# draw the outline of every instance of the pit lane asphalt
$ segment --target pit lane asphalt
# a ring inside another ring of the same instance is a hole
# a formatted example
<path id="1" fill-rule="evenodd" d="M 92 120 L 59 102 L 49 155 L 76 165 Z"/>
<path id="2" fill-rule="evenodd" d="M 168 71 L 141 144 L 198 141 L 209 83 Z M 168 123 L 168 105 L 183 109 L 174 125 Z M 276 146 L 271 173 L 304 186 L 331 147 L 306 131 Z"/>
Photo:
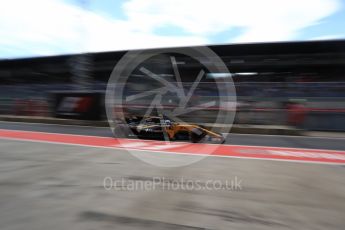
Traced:
<path id="1" fill-rule="evenodd" d="M 97 229 L 148 229 L 152 230 L 171 229 L 227 229 L 275 230 L 280 229 L 344 229 L 345 198 L 344 167 L 339 165 L 328 165 L 245 159 L 209 157 L 188 166 L 173 168 L 158 167 L 145 163 L 123 150 L 95 148 L 57 144 L 8 140 L 0 139 L 0 229 L 5 230 L 27 229 L 38 230 L 53 230 L 68 229 L 72 230 Z M 219 181 L 223 184 L 237 180 L 239 185 L 225 189 L 198 189 L 195 183 L 203 187 L 209 182 Z M 106 190 L 103 185 L 104 179 L 109 177 L 117 183 L 112 186 L 108 181 Z M 160 180 L 166 181 L 155 186 L 140 186 L 147 183 L 152 184 Z M 186 157 L 182 155 L 175 155 L 176 159 Z"/>
<path id="2" fill-rule="evenodd" d="M 226 144 L 240 145 L 263 146 L 285 147 L 296 148 L 322 149 L 337 150 L 345 150 L 345 138 L 334 138 L 330 137 L 326 138 L 320 137 L 288 136 L 244 134 L 239 134 L 229 133 L 226 138 Z M 46 132 L 53 133 L 74 134 L 78 135 L 99 136 L 111 137 L 112 135 L 110 128 L 98 127 L 77 126 L 46 124 L 11 122 L 0 122 L 0 129 L 2 129 L 32 131 Z"/>
<path id="3" fill-rule="evenodd" d="M 166 229 L 251 229 L 255 230 L 298 229 L 343 229 L 345 222 L 343 216 L 345 212 L 345 199 L 344 166 L 260 160 L 210 157 L 190 165 L 176 168 L 157 167 L 141 161 L 124 150 L 87 147 L 0 139 L 0 229 L 6 230 L 21 229 L 44 230 L 49 229 L 53 230 L 66 229 L 76 230 L 93 229 L 151 229 L 155 230 Z M 259 145 L 270 144 L 298 147 L 332 147 L 327 142 L 332 141 L 338 144 L 338 148 L 342 147 L 343 139 L 327 139 L 279 136 L 275 137 L 251 135 L 234 135 L 227 140 L 231 143 L 239 144 L 243 143 Z M 104 128 L 30 124 L 2 122 L 0 128 L 7 129 L 104 136 L 111 136 L 111 132 Z M 241 186 L 228 190 L 220 189 L 204 189 L 198 190 L 196 185 L 187 188 L 186 179 L 204 187 L 208 181 L 220 181 L 224 183 L 236 180 L 240 181 Z M 107 176 L 118 182 L 124 180 L 128 185 L 117 184 L 107 191 L 102 184 Z M 163 179 L 165 184 L 159 184 L 155 187 L 149 186 L 144 190 L 141 184 L 156 182 Z M 131 190 L 130 183 L 138 183 L 137 190 Z M 176 159 L 186 157 L 182 155 L 175 155 Z M 154 154 L 149 152 L 141 154 Z"/>

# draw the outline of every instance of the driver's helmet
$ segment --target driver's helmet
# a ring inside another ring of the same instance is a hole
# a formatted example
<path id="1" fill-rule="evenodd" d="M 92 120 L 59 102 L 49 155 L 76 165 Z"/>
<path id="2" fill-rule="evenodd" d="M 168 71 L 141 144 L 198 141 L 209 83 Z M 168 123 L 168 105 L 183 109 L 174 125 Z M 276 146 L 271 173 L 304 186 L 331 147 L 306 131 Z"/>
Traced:
<path id="1" fill-rule="evenodd" d="M 171 125 L 171 120 L 164 120 L 165 124 L 170 125 Z"/>

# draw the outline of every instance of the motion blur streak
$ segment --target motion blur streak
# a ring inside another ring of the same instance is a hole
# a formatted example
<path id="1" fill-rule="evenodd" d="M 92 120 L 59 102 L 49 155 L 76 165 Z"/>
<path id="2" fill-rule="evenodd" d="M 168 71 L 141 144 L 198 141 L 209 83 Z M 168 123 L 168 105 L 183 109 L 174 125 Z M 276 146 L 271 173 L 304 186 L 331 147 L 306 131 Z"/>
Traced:
<path id="1" fill-rule="evenodd" d="M 282 160 L 283 161 L 309 162 L 320 163 L 328 163 L 345 164 L 345 151 L 323 150 L 292 148 L 266 147 L 252 146 L 224 145 L 220 145 L 216 148 L 210 144 L 193 144 L 181 142 L 177 142 L 169 144 L 162 144 L 162 142 L 156 141 L 125 139 L 117 139 L 106 137 L 87 136 L 39 132 L 6 130 L 2 129 L 0 132 L 0 138 L 18 140 L 44 142 L 88 146 L 94 147 L 139 150 L 164 153 L 194 155 L 206 155 L 222 157 L 247 158 L 254 159 Z"/>

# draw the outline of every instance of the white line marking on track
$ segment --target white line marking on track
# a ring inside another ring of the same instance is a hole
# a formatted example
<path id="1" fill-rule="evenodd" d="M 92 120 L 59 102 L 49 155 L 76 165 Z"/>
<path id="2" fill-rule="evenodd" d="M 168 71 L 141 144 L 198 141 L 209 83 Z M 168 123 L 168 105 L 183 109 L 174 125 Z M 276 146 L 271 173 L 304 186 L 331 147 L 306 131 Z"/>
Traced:
<path id="1" fill-rule="evenodd" d="M 305 161 L 301 160 L 280 159 L 268 158 L 246 157 L 233 156 L 219 155 L 208 155 L 208 157 L 232 158 L 244 160 L 255 160 L 276 161 L 281 162 L 296 163 L 300 163 L 328 165 L 334 165 L 338 166 L 341 165 L 345 165 L 345 163 L 322 162 Z M 120 147 L 96 146 L 80 144 L 66 143 L 56 142 L 46 141 L 36 140 L 32 140 L 16 138 L 11 138 L 1 137 L 0 139 L 15 141 L 24 142 L 40 143 L 49 144 L 53 144 L 62 145 L 83 147 L 90 148 L 98 148 L 112 150 L 110 149 L 117 150 L 126 151 L 126 149 Z M 167 152 L 155 150 L 144 150 L 133 148 L 134 149 L 129 149 L 127 150 L 142 152 L 153 152 L 158 153 L 169 154 L 169 155 L 173 154 L 176 156 L 203 157 L 206 155 L 202 154 L 194 154 L 179 152 L 178 154 L 171 152 Z"/>

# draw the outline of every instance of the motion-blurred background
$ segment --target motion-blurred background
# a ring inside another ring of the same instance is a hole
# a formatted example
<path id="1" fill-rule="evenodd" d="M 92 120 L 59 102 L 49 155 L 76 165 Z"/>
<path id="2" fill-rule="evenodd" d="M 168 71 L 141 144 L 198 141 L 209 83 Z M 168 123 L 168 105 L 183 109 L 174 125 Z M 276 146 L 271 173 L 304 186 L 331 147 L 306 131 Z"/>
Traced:
<path id="1" fill-rule="evenodd" d="M 104 94 L 111 71 L 127 50 L 143 48 L 207 45 L 220 56 L 228 68 L 235 84 L 238 101 L 235 125 L 259 125 L 266 130 L 285 129 L 287 134 L 289 129 L 327 131 L 345 131 L 344 78 L 345 67 L 344 28 L 344 4 L 339 0 L 299 1 L 286 1 L 279 3 L 272 1 L 216 1 L 208 2 L 190 1 L 179 4 L 174 1 L 146 1 L 136 0 L 126 1 L 60 0 L 44 1 L 36 0 L 27 2 L 7 1 L 2 2 L 3 12 L 0 17 L 0 112 L 2 120 L 15 120 L 15 116 L 76 119 L 100 121 L 106 121 L 104 109 Z M 200 95 L 195 95 L 194 101 L 218 96 L 212 84 L 202 81 Z M 204 123 L 210 122 L 216 115 L 209 110 L 193 116 L 194 122 Z M 163 62 L 156 74 L 168 77 Z M 193 68 L 186 59 L 185 65 L 179 65 L 187 71 L 193 72 Z M 251 132 L 241 126 L 235 126 L 233 132 Z M 322 40 L 320 41 L 290 42 L 292 40 Z M 259 44 L 244 44 L 249 42 L 262 42 Z M 143 81 L 138 77 L 137 86 Z M 237 45 L 225 45 L 229 43 L 240 43 Z M 139 91 L 146 89 L 139 86 Z"/>
<path id="2" fill-rule="evenodd" d="M 226 45 L 210 46 L 228 67 L 230 74 L 207 75 L 204 81 L 200 82 L 198 89 L 194 94 L 192 100 L 196 104 L 222 96 L 212 79 L 217 78 L 232 78 L 236 89 L 237 101 L 237 111 L 234 131 L 245 132 L 249 126 L 242 125 L 259 125 L 267 130 L 274 130 L 278 127 L 288 130 L 290 129 L 326 131 L 345 131 L 345 41 L 332 41 L 296 42 Z M 63 55 L 50 57 L 26 58 L 0 61 L 1 75 L 0 107 L 1 119 L 8 120 L 26 120 L 44 122 L 53 122 L 53 120 L 43 118 L 57 118 L 98 121 L 95 125 L 106 126 L 106 117 L 104 105 L 104 97 L 107 83 L 113 69 L 125 52 L 118 52 L 114 51 L 73 55 Z M 181 57 L 179 66 L 186 90 L 190 88 L 199 67 L 194 65 L 191 59 Z M 140 93 L 153 87 L 152 83 L 148 83 L 148 76 L 133 73 L 132 80 L 127 86 L 130 94 Z M 217 110 L 231 108 L 209 108 L 187 116 L 185 121 L 200 123 L 211 123 L 217 115 Z M 174 81 L 170 63 L 158 58 L 152 65 L 151 71 L 169 81 Z M 148 97 L 147 101 L 132 102 L 132 107 L 146 108 L 151 102 Z M 175 102 L 171 100 L 161 102 L 166 106 L 173 106 Z M 157 81 L 157 88 L 161 87 Z"/>

